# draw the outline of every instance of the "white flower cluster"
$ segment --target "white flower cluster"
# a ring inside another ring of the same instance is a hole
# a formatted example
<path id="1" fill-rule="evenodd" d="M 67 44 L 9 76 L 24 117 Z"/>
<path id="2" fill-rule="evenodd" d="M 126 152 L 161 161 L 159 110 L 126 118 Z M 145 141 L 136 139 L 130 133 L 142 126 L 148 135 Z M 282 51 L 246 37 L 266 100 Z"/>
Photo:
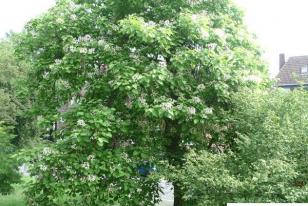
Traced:
<path id="1" fill-rule="evenodd" d="M 131 53 L 135 53 L 137 49 L 135 48 L 137 47 L 132 47 L 134 48 L 129 48 L 129 49 Z"/>
<path id="2" fill-rule="evenodd" d="M 89 49 L 84 47 L 80 47 L 79 49 L 79 53 L 84 54 L 94 54 L 95 52 L 95 48 L 91 48 Z M 71 52 L 77 51 L 76 50 L 76 48 L 72 48 L 72 50 L 70 47 Z"/>
<path id="3" fill-rule="evenodd" d="M 200 4 L 200 3 L 204 1 L 201 0 L 188 0 L 189 4 L 194 5 Z"/>
<path id="4" fill-rule="evenodd" d="M 89 182 L 87 181 L 91 182 L 94 182 L 98 180 L 99 178 L 95 175 L 87 175 L 87 176 L 80 178 L 80 181 L 85 182 Z"/>
<path id="5" fill-rule="evenodd" d="M 39 48 L 36 52 L 37 55 L 39 55 L 45 51 L 45 49 L 43 48 Z"/>
<path id="6" fill-rule="evenodd" d="M 78 37 L 77 42 L 88 42 L 92 40 L 92 39 L 91 35 L 87 34 L 88 35 Z"/>
<path id="7" fill-rule="evenodd" d="M 95 155 L 89 155 L 87 158 L 88 161 L 93 161 L 95 159 Z"/>
<path id="8" fill-rule="evenodd" d="M 177 110 L 180 111 L 184 111 L 185 110 L 185 106 L 182 104 L 178 104 L 176 107 Z"/>
<path id="9" fill-rule="evenodd" d="M 65 51 L 68 52 L 72 52 L 73 53 L 77 51 L 77 48 L 75 46 L 71 45 L 71 46 L 65 48 Z"/>
<path id="10" fill-rule="evenodd" d="M 202 45 L 200 45 L 196 44 L 198 45 L 193 45 L 193 48 L 198 52 L 202 52 L 204 48 Z"/>
<path id="11" fill-rule="evenodd" d="M 107 51 L 113 51 L 113 52 L 117 50 L 109 44 L 107 43 L 105 44 L 103 49 Z"/>
<path id="12" fill-rule="evenodd" d="M 77 121 L 77 125 L 82 127 L 86 126 L 86 124 L 84 120 L 80 119 Z"/>
<path id="13" fill-rule="evenodd" d="M 205 10 L 204 12 L 192 14 L 190 17 L 192 22 L 195 24 L 203 25 L 206 21 L 207 23 L 208 14 Z"/>
<path id="14" fill-rule="evenodd" d="M 111 86 L 111 87 L 115 85 L 115 81 L 113 80 L 109 80 L 111 81 L 108 81 L 109 86 Z"/>
<path id="15" fill-rule="evenodd" d="M 207 107 L 209 108 L 207 108 L 202 111 L 206 114 L 212 114 L 213 112 L 213 108 Z"/>
<path id="16" fill-rule="evenodd" d="M 148 56 L 146 57 L 154 59 L 155 57 L 155 55 L 151 53 L 146 55 Z"/>
<path id="17" fill-rule="evenodd" d="M 199 19 L 199 16 L 197 14 L 193 14 L 192 16 L 191 14 L 191 18 L 192 22 L 196 23 Z"/>
<path id="18" fill-rule="evenodd" d="M 137 73 L 132 76 L 132 80 L 135 82 L 139 81 L 141 78 L 142 80 L 142 76 L 138 73 Z"/>
<path id="19" fill-rule="evenodd" d="M 106 45 L 106 41 L 104 39 L 100 39 L 98 42 L 99 47 L 100 46 L 102 46 Z"/>
<path id="20" fill-rule="evenodd" d="M 150 22 L 146 22 L 145 25 L 149 27 L 155 27 L 156 25 L 156 23 L 152 21 L 148 21 Z"/>
<path id="21" fill-rule="evenodd" d="M 188 107 L 188 114 L 191 115 L 195 115 L 196 113 L 196 109 L 195 108 L 191 106 L 192 107 Z"/>
<path id="22" fill-rule="evenodd" d="M 200 36 L 204 39 L 208 39 L 210 35 L 209 36 L 209 32 L 205 29 L 201 27 L 200 30 Z"/>
<path id="23" fill-rule="evenodd" d="M 73 10 L 77 8 L 77 6 L 74 2 L 70 1 L 68 6 L 70 10 L 71 8 Z"/>
<path id="24" fill-rule="evenodd" d="M 41 171 L 47 171 L 47 169 L 48 169 L 46 165 L 40 165 L 39 167 Z"/>
<path id="25" fill-rule="evenodd" d="M 138 98 L 138 99 L 141 104 L 141 105 L 146 106 L 147 104 L 146 99 L 142 96 Z"/>
<path id="26" fill-rule="evenodd" d="M 66 89 L 69 89 L 70 87 L 70 85 L 68 81 L 66 80 L 61 79 L 56 81 L 57 86 L 62 88 L 62 87 Z"/>
<path id="27" fill-rule="evenodd" d="M 72 144 L 74 145 L 71 145 L 71 148 L 75 150 L 77 149 L 77 145 L 76 144 Z"/>
<path id="28" fill-rule="evenodd" d="M 96 73 L 92 72 L 90 72 L 86 74 L 88 78 L 92 78 L 91 79 L 95 77 Z"/>
<path id="29" fill-rule="evenodd" d="M 46 79 L 50 78 L 49 77 L 49 72 L 45 71 L 43 74 L 43 78 Z"/>
<path id="30" fill-rule="evenodd" d="M 208 108 L 202 110 L 201 114 L 202 118 L 206 119 L 208 116 L 209 114 L 210 116 L 213 112 L 213 108 L 208 107 Z"/>
<path id="31" fill-rule="evenodd" d="M 95 52 L 95 48 L 92 48 L 88 49 L 88 54 L 94 54 Z"/>
<path id="32" fill-rule="evenodd" d="M 224 39 L 226 38 L 226 34 L 224 30 L 220 29 L 215 29 L 214 32 L 214 34 L 218 36 L 219 38 Z"/>
<path id="33" fill-rule="evenodd" d="M 211 50 L 215 50 L 217 46 L 217 44 L 213 43 L 211 43 L 207 45 L 207 48 Z"/>
<path id="34" fill-rule="evenodd" d="M 165 68 L 167 67 L 167 65 L 166 61 L 162 61 L 160 62 L 159 63 L 160 67 Z"/>
<path id="35" fill-rule="evenodd" d="M 73 14 L 70 16 L 70 18 L 72 21 L 76 21 L 77 19 L 77 15 Z"/>
<path id="36" fill-rule="evenodd" d="M 164 26 L 168 27 L 172 25 L 172 22 L 168 20 L 165 20 L 163 23 Z"/>
<path id="37" fill-rule="evenodd" d="M 130 55 L 130 58 L 134 59 L 138 59 L 138 56 L 136 51 L 138 50 L 134 47 L 133 48 L 129 48 L 130 52 L 129 57 Z"/>
<path id="38" fill-rule="evenodd" d="M 197 86 L 197 90 L 202 91 L 206 88 L 204 84 L 200 84 Z"/>
<path id="39" fill-rule="evenodd" d="M 44 147 L 42 151 L 43 155 L 47 156 L 51 154 L 52 154 L 52 150 L 48 147 Z"/>
<path id="40" fill-rule="evenodd" d="M 229 80 L 233 77 L 232 76 L 228 74 L 224 74 L 224 80 Z"/>
<path id="41" fill-rule="evenodd" d="M 111 183 L 110 184 L 107 189 L 109 192 L 112 192 L 114 189 L 116 185 L 117 184 Z"/>
<path id="42" fill-rule="evenodd" d="M 125 103 L 126 107 L 130 109 L 131 109 L 133 105 L 132 101 L 130 97 L 128 97 L 127 99 L 126 97 Z"/>
<path id="43" fill-rule="evenodd" d="M 167 63 L 165 59 L 162 55 L 158 55 L 157 59 L 159 62 L 160 67 L 164 68 L 167 67 Z"/>
<path id="44" fill-rule="evenodd" d="M 166 111 L 169 111 L 173 108 L 174 102 L 172 101 L 168 102 L 165 102 L 161 104 L 161 108 Z"/>
<path id="45" fill-rule="evenodd" d="M 192 98 L 193 102 L 197 104 L 202 102 L 200 98 L 198 97 L 194 97 Z"/>
<path id="46" fill-rule="evenodd" d="M 87 178 L 88 181 L 93 182 L 99 179 L 98 178 L 96 175 L 88 175 Z"/>
<path id="47" fill-rule="evenodd" d="M 157 58 L 158 61 L 165 61 L 165 59 L 162 55 L 158 55 Z"/>
<path id="48" fill-rule="evenodd" d="M 128 155 L 127 153 L 123 152 L 122 155 L 123 159 L 127 162 L 129 162 L 127 163 L 131 162 L 131 160 Z"/>
<path id="49" fill-rule="evenodd" d="M 54 168 L 52 174 L 52 175 L 57 181 L 59 178 L 58 173 L 56 168 Z"/>
<path id="50" fill-rule="evenodd" d="M 55 59 L 55 63 L 56 65 L 60 65 L 62 62 L 63 61 L 59 59 Z"/>
<path id="51" fill-rule="evenodd" d="M 81 167 L 87 170 L 91 169 L 90 168 L 90 166 L 89 162 L 85 162 L 81 164 Z"/>
<path id="52" fill-rule="evenodd" d="M 87 48 L 81 47 L 83 48 L 79 48 L 79 52 L 82 54 L 86 54 L 87 52 Z"/>
<path id="53" fill-rule="evenodd" d="M 253 82 L 258 84 L 262 82 L 262 78 L 260 76 L 256 75 L 249 75 L 245 77 L 244 78 L 245 81 Z"/>
<path id="54" fill-rule="evenodd" d="M 150 5 L 145 11 L 145 13 L 147 13 L 151 12 L 152 8 Z"/>
<path id="55" fill-rule="evenodd" d="M 65 21 L 61 18 L 57 18 L 56 21 L 57 24 L 63 24 L 64 22 Z"/>
<path id="56" fill-rule="evenodd" d="M 65 51 L 68 52 L 74 53 L 77 52 L 81 54 L 94 54 L 96 50 L 95 48 L 87 48 L 87 47 L 83 45 L 84 46 L 80 46 L 78 45 L 82 42 L 88 42 L 92 41 L 92 37 L 89 35 L 84 35 L 86 36 L 77 37 L 79 38 L 75 39 L 73 45 L 69 45 L 65 46 Z M 60 63 L 58 60 L 56 63 Z"/>
<path id="57" fill-rule="evenodd" d="M 102 38 L 97 42 L 98 46 L 102 47 L 105 51 L 115 52 L 114 53 L 121 50 L 122 48 L 116 45 L 113 45 L 109 43 L 103 38 Z M 135 50 L 132 47 L 133 51 Z"/>

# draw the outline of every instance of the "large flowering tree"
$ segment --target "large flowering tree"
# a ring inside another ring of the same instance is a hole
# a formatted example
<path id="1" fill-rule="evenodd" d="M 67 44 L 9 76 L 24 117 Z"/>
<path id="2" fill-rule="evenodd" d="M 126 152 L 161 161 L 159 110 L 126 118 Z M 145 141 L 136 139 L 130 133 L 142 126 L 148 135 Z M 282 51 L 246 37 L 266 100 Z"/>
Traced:
<path id="1" fill-rule="evenodd" d="M 45 14 L 33 20 L 26 27 L 18 50 L 32 62 L 30 84 L 36 104 L 35 109 L 41 120 L 42 126 L 49 130 L 50 140 L 54 143 L 39 154 L 32 169 L 35 179 L 28 191 L 29 202 L 33 205 L 105 205 L 117 203 L 121 205 L 153 205 L 159 201 L 159 188 L 158 183 L 163 177 L 174 183 L 175 205 L 179 206 L 184 204 L 182 187 L 177 180 L 168 175 L 169 168 L 181 170 L 184 154 L 192 148 L 196 149 L 205 148 L 212 150 L 230 145 L 233 137 L 227 135 L 229 129 L 218 125 L 224 110 L 230 110 L 229 97 L 241 87 L 260 84 L 265 70 L 260 58 L 259 52 L 242 23 L 242 14 L 229 0 L 127 0 L 59 0 L 56 5 Z"/>

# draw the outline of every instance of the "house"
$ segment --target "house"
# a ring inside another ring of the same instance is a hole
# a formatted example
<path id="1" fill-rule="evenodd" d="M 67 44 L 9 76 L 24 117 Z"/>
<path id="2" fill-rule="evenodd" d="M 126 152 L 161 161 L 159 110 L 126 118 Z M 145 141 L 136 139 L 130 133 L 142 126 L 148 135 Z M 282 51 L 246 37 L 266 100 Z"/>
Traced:
<path id="1" fill-rule="evenodd" d="M 287 62 L 285 60 L 285 55 L 280 53 L 279 58 L 279 73 L 277 76 L 278 81 L 276 86 L 287 89 L 292 90 L 297 87 L 302 86 L 307 86 L 308 88 L 308 55 L 306 56 L 293 56 L 289 58 Z"/>

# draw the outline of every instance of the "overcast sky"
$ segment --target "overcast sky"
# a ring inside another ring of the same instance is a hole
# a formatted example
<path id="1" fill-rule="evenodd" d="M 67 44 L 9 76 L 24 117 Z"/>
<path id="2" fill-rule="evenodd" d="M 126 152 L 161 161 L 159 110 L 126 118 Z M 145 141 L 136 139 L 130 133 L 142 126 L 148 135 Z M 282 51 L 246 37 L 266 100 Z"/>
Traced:
<path id="1" fill-rule="evenodd" d="M 287 57 L 295 55 L 308 55 L 308 46 L 306 42 L 308 38 L 307 12 L 308 6 L 308 0 L 234 0 L 238 5 L 244 9 L 246 16 L 245 21 L 250 31 L 257 35 L 259 43 L 264 51 L 264 58 L 269 64 L 271 76 L 275 76 L 278 71 L 278 57 L 279 53 L 285 53 Z M 0 0 L 0 37 L 4 36 L 5 32 L 14 31 L 20 31 L 25 23 L 48 9 L 54 4 L 54 0 Z"/>
<path id="2" fill-rule="evenodd" d="M 26 22 L 42 13 L 55 4 L 55 0 L 0 0 L 0 37 L 4 36 L 6 32 L 9 32 L 10 30 L 17 31 L 21 31 L 21 30 Z"/>

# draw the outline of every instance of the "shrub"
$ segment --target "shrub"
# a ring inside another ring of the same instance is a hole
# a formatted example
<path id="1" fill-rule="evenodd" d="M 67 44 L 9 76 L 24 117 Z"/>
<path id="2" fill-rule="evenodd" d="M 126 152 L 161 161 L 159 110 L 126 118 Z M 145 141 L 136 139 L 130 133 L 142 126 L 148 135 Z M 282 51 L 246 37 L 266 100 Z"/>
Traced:
<path id="1" fill-rule="evenodd" d="M 191 152 L 186 158 L 185 169 L 177 173 L 181 182 L 185 185 L 185 198 L 195 205 L 223 205 L 229 202 L 308 202 L 308 163 L 307 159 L 308 149 L 308 95 L 307 91 L 299 90 L 292 92 L 288 92 L 280 90 L 268 91 L 252 91 L 246 90 L 233 97 L 234 111 L 229 115 L 224 123 L 228 125 L 229 135 L 233 134 L 234 138 L 234 142 L 227 147 L 224 151 L 206 151 Z"/>

